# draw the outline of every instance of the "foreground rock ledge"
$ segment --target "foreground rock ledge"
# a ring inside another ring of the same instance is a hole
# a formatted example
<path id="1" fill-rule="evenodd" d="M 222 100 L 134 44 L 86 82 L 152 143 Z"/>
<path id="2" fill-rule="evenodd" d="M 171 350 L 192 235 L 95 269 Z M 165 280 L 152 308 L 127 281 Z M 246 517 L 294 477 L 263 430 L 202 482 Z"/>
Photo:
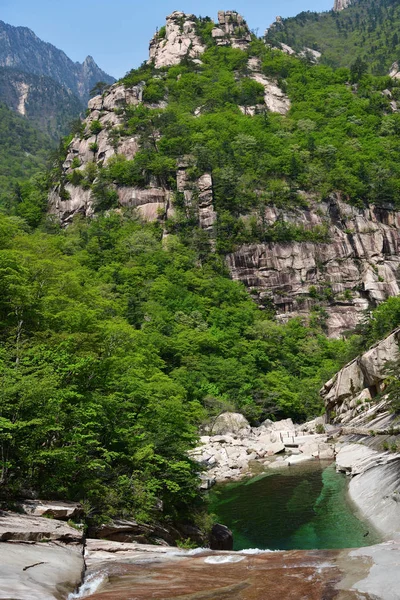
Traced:
<path id="1" fill-rule="evenodd" d="M 175 598 L 190 600 L 306 600 L 398 600 L 398 593 L 400 558 L 400 543 L 393 541 L 357 550 L 268 552 L 259 554 L 253 554 L 203 551 L 184 551 L 175 549 L 88 540 L 87 557 L 90 578 L 102 573 L 104 577 L 92 599 L 97 600 L 127 600 L 133 597 L 137 600 Z"/>

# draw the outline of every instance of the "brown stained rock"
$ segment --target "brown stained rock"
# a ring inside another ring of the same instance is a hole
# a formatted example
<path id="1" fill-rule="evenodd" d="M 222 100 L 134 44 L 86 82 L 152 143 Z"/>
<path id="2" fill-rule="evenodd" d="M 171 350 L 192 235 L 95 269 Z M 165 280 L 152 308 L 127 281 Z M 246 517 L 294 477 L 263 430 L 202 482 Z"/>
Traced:
<path id="1" fill-rule="evenodd" d="M 293 552 L 280 552 L 248 556 L 233 556 L 234 562 L 230 563 L 214 564 L 204 561 L 211 559 L 209 554 L 193 557 L 184 557 L 180 560 L 151 562 L 136 564 L 118 564 L 108 565 L 110 581 L 104 585 L 100 591 L 91 597 L 95 600 L 127 600 L 133 597 L 137 600 L 160 599 L 201 600 L 332 600 L 338 595 L 335 586 L 342 577 L 334 562 L 337 553 L 333 551 L 315 551 L 309 552 L 295 551 Z M 217 558 L 227 558 L 217 554 Z"/>

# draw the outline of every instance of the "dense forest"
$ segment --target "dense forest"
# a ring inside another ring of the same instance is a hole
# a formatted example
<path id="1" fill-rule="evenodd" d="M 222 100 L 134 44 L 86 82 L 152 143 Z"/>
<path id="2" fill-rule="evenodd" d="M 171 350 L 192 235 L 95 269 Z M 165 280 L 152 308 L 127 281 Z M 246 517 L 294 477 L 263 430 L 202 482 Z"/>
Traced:
<path id="1" fill-rule="evenodd" d="M 362 71 L 318 66 L 267 47 L 255 38 L 247 51 L 212 46 L 208 21 L 199 21 L 199 29 L 210 44 L 200 66 L 187 59 L 181 65 L 157 71 L 149 64 L 129 73 L 123 81 L 128 86 L 145 81 L 144 101 L 152 104 L 168 97 L 168 108 L 127 107 L 124 127 L 109 132 L 111 136 L 140 135 L 141 149 L 132 161 L 118 155 L 104 165 L 94 157 L 83 169 L 76 163 L 66 179 L 61 167 L 71 137 L 62 142 L 47 171 L 34 171 L 43 161 L 47 143 L 22 120 L 2 107 L 2 161 L 0 233 L 0 382 L 1 388 L 0 425 L 1 495 L 14 498 L 26 494 L 83 501 L 87 518 L 96 523 L 109 516 L 133 515 L 138 521 L 174 520 L 201 510 L 197 467 L 186 452 L 196 444 L 199 425 L 224 410 L 239 410 L 253 423 L 286 417 L 301 421 L 323 413 L 318 389 L 345 362 L 396 326 L 400 319 L 400 299 L 394 298 L 377 308 L 361 326 L 346 339 L 327 339 L 318 309 L 306 322 L 296 318 L 284 325 L 276 322 L 271 306 L 260 311 L 243 287 L 229 278 L 224 259 L 227 252 L 243 241 L 307 240 L 324 241 L 327 232 L 280 224 L 268 229 L 258 217 L 267 205 L 302 206 L 306 202 L 305 191 L 322 200 L 335 190 L 353 204 L 398 202 L 400 171 L 398 160 L 400 116 L 392 111 L 388 94 L 397 99 L 400 87 L 387 77 L 374 77 Z M 117 209 L 115 185 L 146 186 L 153 180 L 176 191 L 176 161 L 189 154 L 193 158 L 191 177 L 212 171 L 218 217 L 215 247 L 198 227 L 179 194 L 175 194 L 176 217 L 169 222 L 143 223 L 133 208 Z M 95 219 L 78 218 L 64 231 L 46 212 L 46 195 L 55 183 L 63 185 L 68 181 L 93 191 L 97 201 Z M 262 74 L 276 78 L 292 102 L 288 116 L 268 112 L 263 105 L 264 87 L 249 77 L 248 58 L 259 58 Z M 253 117 L 243 114 L 238 106 L 260 106 Z M 21 160 L 32 178 L 19 183 Z M 91 135 L 102 126 L 93 122 Z M 163 513 L 155 512 L 162 499 Z M 84 137 L 82 125 L 74 130 Z"/>
<path id="2" fill-rule="evenodd" d="M 321 63 L 334 67 L 349 67 L 358 57 L 365 65 L 365 69 L 376 75 L 384 75 L 388 73 L 392 64 L 400 59 L 400 42 L 398 32 L 400 21 L 400 4 L 395 0 L 364 0 L 354 2 L 351 6 L 339 12 L 332 11 L 323 13 L 309 12 L 303 12 L 294 17 L 283 19 L 270 27 L 266 35 L 266 41 L 273 44 L 285 43 L 297 51 L 302 51 L 305 47 L 322 52 Z"/>
<path id="3" fill-rule="evenodd" d="M 190 176 L 194 179 L 206 171 L 212 173 L 215 208 L 218 214 L 217 249 L 223 254 L 243 243 L 290 240 L 305 241 L 327 241 L 327 233 L 323 227 L 304 230 L 299 226 L 278 222 L 271 227 L 262 219 L 266 206 L 273 205 L 288 208 L 306 206 L 309 198 L 326 199 L 333 192 L 339 193 L 347 201 L 361 207 L 369 203 L 398 205 L 400 185 L 400 166 L 398 161 L 400 116 L 393 108 L 400 97 L 399 83 L 387 77 L 374 77 L 357 68 L 336 70 L 326 66 L 320 66 L 266 47 L 262 41 L 254 39 L 248 50 L 212 46 L 203 54 L 201 67 L 189 60 L 168 69 L 155 70 L 150 64 L 132 72 L 122 81 L 130 86 L 146 81 L 143 101 L 154 104 L 168 98 L 168 108 L 162 109 L 142 105 L 129 107 L 123 112 L 124 126 L 109 128 L 108 135 L 112 143 L 134 135 L 139 137 L 141 149 L 131 161 L 119 154 L 104 164 L 96 155 L 97 147 L 93 144 L 93 162 L 82 166 L 78 160 L 64 181 L 93 190 L 99 211 L 117 206 L 115 185 L 147 187 L 154 180 L 161 186 L 176 189 L 176 170 L 178 162 L 183 156 L 190 156 Z M 275 79 L 291 100 L 291 110 L 287 116 L 268 111 L 264 105 L 264 86 L 253 79 L 248 64 L 249 58 L 258 60 L 260 70 L 264 77 Z M 190 215 L 184 209 L 180 219 L 168 223 L 170 231 L 192 232 Z M 101 132 L 101 124 L 96 120 L 80 135 L 87 136 Z M 174 206 L 183 209 L 183 199 L 177 194 Z M 250 107 L 255 107 L 256 115 L 242 114 Z"/>

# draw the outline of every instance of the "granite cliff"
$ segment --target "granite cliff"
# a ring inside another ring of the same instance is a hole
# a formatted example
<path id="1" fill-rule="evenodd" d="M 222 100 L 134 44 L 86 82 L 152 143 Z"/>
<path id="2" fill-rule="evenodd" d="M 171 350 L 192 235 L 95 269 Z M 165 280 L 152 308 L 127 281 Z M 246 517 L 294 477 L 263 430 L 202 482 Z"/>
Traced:
<path id="1" fill-rule="evenodd" d="M 329 336 L 337 337 L 356 326 L 363 312 L 390 297 L 399 294 L 399 214 L 390 203 L 360 207 L 348 205 L 344 193 L 332 193 L 322 202 L 311 193 L 300 192 L 301 202 L 293 206 L 274 206 L 272 202 L 264 208 L 238 217 L 244 224 L 255 218 L 271 229 L 279 225 L 300 228 L 311 241 L 279 241 L 242 244 L 226 254 L 226 261 L 233 278 L 244 283 L 261 307 L 272 307 L 281 321 L 297 316 L 312 316 L 322 322 Z M 250 47 L 252 36 L 244 20 L 236 11 L 218 12 L 218 23 L 175 11 L 167 19 L 166 26 L 158 31 L 150 42 L 149 69 L 154 69 L 152 77 L 132 85 L 122 82 L 114 84 L 104 94 L 89 101 L 89 113 L 83 124 L 82 132 L 72 140 L 64 163 L 61 183 L 50 195 L 50 211 L 65 226 L 78 213 L 91 217 L 100 206 L 91 186 L 85 179 L 87 170 L 93 163 L 99 172 L 119 156 L 131 161 L 145 148 L 141 133 L 127 134 L 129 120 L 135 107 L 153 110 L 164 110 L 170 105 L 167 89 L 155 100 L 148 91 L 155 85 L 163 85 L 166 69 L 187 60 L 201 68 L 206 43 L 243 50 Z M 186 218 L 194 219 L 198 227 L 206 231 L 213 246 L 217 235 L 218 213 L 214 199 L 215 185 L 212 172 L 197 166 L 194 156 L 182 155 L 175 161 L 174 184 L 168 183 L 164 177 L 153 175 L 143 184 L 131 186 L 113 180 L 108 189 L 116 206 L 135 208 L 144 220 L 159 220 L 163 223 L 176 216 L 176 197 L 182 194 Z M 266 113 L 286 115 L 292 106 L 280 79 L 264 75 L 258 56 L 249 56 L 245 71 L 234 74 L 238 81 L 253 81 L 263 92 L 263 103 L 237 106 L 247 116 Z M 152 140 L 145 142 L 158 147 L 160 134 L 155 130 Z M 204 108 L 199 105 L 194 111 L 193 117 L 202 116 Z M 312 239 L 313 232 L 319 232 L 316 240 Z M 178 83 L 182 74 L 175 76 Z"/>

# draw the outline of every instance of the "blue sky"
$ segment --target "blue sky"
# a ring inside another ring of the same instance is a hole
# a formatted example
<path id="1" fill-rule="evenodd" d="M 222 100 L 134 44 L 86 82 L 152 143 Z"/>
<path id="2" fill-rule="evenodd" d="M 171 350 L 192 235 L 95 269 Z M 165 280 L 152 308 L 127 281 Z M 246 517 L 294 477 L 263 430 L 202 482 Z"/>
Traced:
<path id="1" fill-rule="evenodd" d="M 258 29 L 260 35 L 275 19 L 276 15 L 292 16 L 304 10 L 328 11 L 333 5 L 333 0 L 280 0 L 280 2 L 268 2 L 268 0 L 237 0 L 231 1 L 187 0 L 69 0 L 65 3 L 59 0 L 0 0 L 0 19 L 13 25 L 21 25 L 29 27 L 42 39 L 53 44 L 64 51 L 72 60 L 82 62 L 87 55 L 91 54 L 100 67 L 115 77 L 120 77 L 132 68 L 140 65 L 148 57 L 148 43 L 156 28 L 164 24 L 166 15 L 176 10 L 180 10 L 198 15 L 216 18 L 218 10 L 237 10 L 245 17 L 251 29 Z"/>

